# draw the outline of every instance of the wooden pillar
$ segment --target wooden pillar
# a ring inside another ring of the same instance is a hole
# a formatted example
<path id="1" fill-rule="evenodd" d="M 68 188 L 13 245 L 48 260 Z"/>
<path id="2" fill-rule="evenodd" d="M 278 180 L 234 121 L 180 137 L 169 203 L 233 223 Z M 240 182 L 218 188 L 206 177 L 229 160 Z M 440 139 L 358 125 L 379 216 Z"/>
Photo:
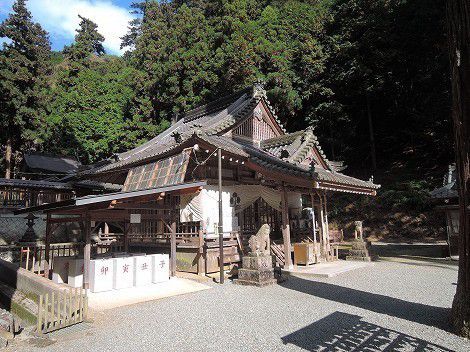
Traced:
<path id="1" fill-rule="evenodd" d="M 281 191 L 281 199 L 282 207 L 281 211 L 282 215 L 282 232 L 284 245 L 285 261 L 285 269 L 292 269 L 291 252 L 291 242 L 290 229 L 289 220 L 288 207 L 287 194 L 284 183 L 282 184 Z"/>
<path id="2" fill-rule="evenodd" d="M 310 194 L 312 209 L 311 213 L 312 219 L 312 228 L 314 244 L 314 248 L 316 249 L 317 240 L 316 227 L 316 221 L 315 216 L 316 216 L 314 208 L 314 196 L 311 192 Z"/>
<path id="3" fill-rule="evenodd" d="M 171 225 L 171 240 L 170 238 L 171 243 L 170 256 L 170 267 L 171 275 L 173 278 L 176 274 L 176 222 L 173 218 Z M 174 215 L 175 214 L 171 215 L 174 216 Z"/>
<path id="4" fill-rule="evenodd" d="M 324 211 L 322 195 L 318 194 L 320 202 L 320 208 L 319 206 L 320 212 L 320 224 L 321 242 L 321 246 L 322 254 L 326 259 L 327 254 L 326 245 L 326 233 L 324 219 Z"/>
<path id="5" fill-rule="evenodd" d="M 326 248 L 329 254 L 330 250 L 330 242 L 329 229 L 328 216 L 327 205 L 327 201 L 326 192 L 323 196 L 324 200 L 323 205 L 324 203 L 324 214 L 325 232 Z"/>
<path id="6" fill-rule="evenodd" d="M 125 222 L 124 225 L 124 229 L 123 233 L 124 237 L 124 252 L 128 252 L 129 250 L 129 233 L 131 228 L 131 224 L 127 222 Z"/>
<path id="7" fill-rule="evenodd" d="M 47 212 L 46 221 L 46 226 L 45 247 L 45 252 L 44 256 L 45 260 L 44 269 L 44 278 L 49 279 L 50 270 L 51 266 L 50 259 L 50 245 L 52 229 L 51 218 L 51 214 Z"/>
<path id="8" fill-rule="evenodd" d="M 83 281 L 83 285 L 84 289 L 89 289 L 90 270 L 91 248 L 91 224 L 90 215 L 87 210 L 83 219 L 84 238 L 85 242 L 84 249 L 84 266 Z"/>
<path id="9" fill-rule="evenodd" d="M 198 264 L 197 269 L 198 275 L 205 275 L 204 256 L 204 235 L 202 227 L 202 225 L 198 232 Z"/>

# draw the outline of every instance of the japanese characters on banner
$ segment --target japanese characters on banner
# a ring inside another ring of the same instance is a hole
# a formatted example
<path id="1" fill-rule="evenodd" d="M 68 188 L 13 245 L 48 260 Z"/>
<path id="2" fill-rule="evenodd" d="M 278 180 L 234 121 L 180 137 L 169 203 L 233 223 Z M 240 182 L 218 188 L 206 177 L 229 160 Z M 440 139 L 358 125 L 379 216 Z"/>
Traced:
<path id="1" fill-rule="evenodd" d="M 114 258 L 113 261 L 114 271 L 113 288 L 116 289 L 128 288 L 133 286 L 134 274 L 134 257 L 120 257 L 118 258 Z"/>
<path id="2" fill-rule="evenodd" d="M 99 259 L 95 260 L 90 260 L 90 290 L 93 292 L 99 292 L 111 290 L 113 287 L 113 276 L 114 270 L 113 263 L 113 259 Z"/>
<path id="3" fill-rule="evenodd" d="M 130 256 L 123 253 L 121 254 L 116 254 L 114 258 L 95 259 L 90 261 L 90 288 L 91 292 L 100 292 L 117 289 L 129 288 L 135 286 L 141 286 L 168 281 L 169 279 L 169 254 L 161 254 L 147 255 L 143 253 Z M 67 283 L 73 287 L 82 287 L 84 274 L 84 260 L 72 257 L 56 257 L 53 262 L 53 273 L 52 278 L 55 283 Z"/>
<path id="4" fill-rule="evenodd" d="M 152 258 L 152 264 L 154 271 L 153 269 L 152 281 L 153 283 L 157 283 L 164 282 L 169 280 L 169 255 L 167 254 L 155 254 L 151 256 Z"/>
<path id="5" fill-rule="evenodd" d="M 152 256 L 133 256 L 134 262 L 134 286 L 141 286 L 148 285 L 152 283 Z"/>

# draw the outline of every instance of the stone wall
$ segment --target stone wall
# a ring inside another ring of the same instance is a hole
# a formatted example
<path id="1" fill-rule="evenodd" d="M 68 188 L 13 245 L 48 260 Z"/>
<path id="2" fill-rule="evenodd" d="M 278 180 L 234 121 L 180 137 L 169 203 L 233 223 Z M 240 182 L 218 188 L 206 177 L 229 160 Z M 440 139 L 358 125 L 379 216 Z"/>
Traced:
<path id="1" fill-rule="evenodd" d="M 56 284 L 50 280 L 19 267 L 15 264 L 0 259 L 0 281 L 28 295 L 36 297 L 42 294 L 66 291 L 67 288 L 60 285 Z"/>

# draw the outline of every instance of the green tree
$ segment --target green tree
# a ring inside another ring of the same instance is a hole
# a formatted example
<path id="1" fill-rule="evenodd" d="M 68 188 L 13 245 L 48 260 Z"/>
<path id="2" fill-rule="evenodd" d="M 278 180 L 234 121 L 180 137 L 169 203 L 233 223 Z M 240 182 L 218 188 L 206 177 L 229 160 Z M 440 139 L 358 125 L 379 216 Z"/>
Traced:
<path id="1" fill-rule="evenodd" d="M 322 78 L 324 86 L 330 88 L 333 95 L 323 103 L 324 108 L 312 114 L 319 122 L 318 134 L 331 137 L 339 154 L 350 162 L 362 166 L 367 170 L 382 169 L 393 162 L 412 167 L 435 167 L 439 160 L 445 166 L 450 154 L 450 128 L 446 127 L 449 115 L 448 58 L 446 51 L 446 43 L 444 13 L 444 0 L 429 2 L 424 0 L 405 1 L 335 0 L 331 9 L 332 18 L 328 25 L 324 43 L 329 53 L 325 74 Z M 331 124 L 340 128 L 330 134 Z"/>
<path id="2" fill-rule="evenodd" d="M 50 108 L 51 112 L 47 118 L 47 125 L 49 133 L 44 149 L 50 152 L 76 156 L 84 163 L 94 162 L 109 157 L 114 153 L 127 150 L 161 131 L 167 126 L 149 123 L 145 119 L 148 113 L 143 108 L 149 104 L 149 100 L 138 96 L 138 88 L 132 83 L 142 74 L 133 68 L 128 66 L 122 58 L 109 56 L 104 56 L 94 59 L 87 63 L 87 67 L 83 67 L 74 78 L 74 86 L 64 84 L 64 77 L 68 77 L 68 69 L 59 66 L 55 84 L 50 92 L 51 100 Z"/>
<path id="3" fill-rule="evenodd" d="M 98 27 L 96 23 L 86 18 L 79 15 L 80 21 L 79 27 L 73 44 L 64 48 L 64 54 L 70 63 L 70 70 L 72 74 L 76 73 L 81 67 L 86 66 L 90 63 L 90 57 L 93 55 L 101 55 L 105 54 L 105 50 L 103 46 L 103 42 L 105 39 L 98 31 Z"/>
<path id="4" fill-rule="evenodd" d="M 38 139 L 42 126 L 41 122 L 44 115 L 44 98 L 45 76 L 48 72 L 49 67 L 50 45 L 47 33 L 43 30 L 39 24 L 33 22 L 30 12 L 26 9 L 26 0 L 17 0 L 13 5 L 13 11 L 0 25 L 0 37 L 8 38 L 9 42 L 4 43 L 0 55 L 0 127 L 2 131 L 1 139 L 5 147 L 5 177 L 10 179 L 12 168 L 12 157 L 15 153 L 20 155 L 24 151 L 31 148 L 35 148 L 42 142 Z"/>
<path id="5" fill-rule="evenodd" d="M 151 118 L 156 122 L 168 120 L 172 114 L 182 110 L 186 110 L 204 102 L 204 98 L 213 92 L 218 80 L 216 68 L 217 64 L 214 42 L 214 31 L 206 19 L 202 10 L 183 5 L 175 10 L 173 4 L 163 3 L 149 3 L 146 10 L 146 18 L 142 25 L 142 33 L 136 41 L 136 48 L 132 55 L 132 61 L 136 68 L 142 70 L 146 76 L 144 89 L 147 95 L 151 98 L 152 104 Z"/>

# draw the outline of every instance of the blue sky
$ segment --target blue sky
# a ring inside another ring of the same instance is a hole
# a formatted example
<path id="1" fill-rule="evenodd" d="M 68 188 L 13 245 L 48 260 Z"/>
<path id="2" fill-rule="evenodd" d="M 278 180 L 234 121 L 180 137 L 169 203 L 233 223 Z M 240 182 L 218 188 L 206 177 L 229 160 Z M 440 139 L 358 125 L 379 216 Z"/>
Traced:
<path id="1" fill-rule="evenodd" d="M 43 28 L 49 32 L 51 42 L 53 50 L 62 50 L 63 46 L 72 42 L 79 22 L 78 14 L 91 19 L 98 24 L 98 28 L 100 32 L 105 38 L 104 46 L 108 53 L 113 54 L 120 54 L 123 52 L 119 49 L 120 39 L 127 31 L 127 23 L 133 17 L 129 12 L 129 6 L 133 0 L 27 0 L 27 6 L 33 16 L 34 20 L 40 23 Z M 8 15 L 14 0 L 0 0 L 0 21 L 4 20 Z"/>

